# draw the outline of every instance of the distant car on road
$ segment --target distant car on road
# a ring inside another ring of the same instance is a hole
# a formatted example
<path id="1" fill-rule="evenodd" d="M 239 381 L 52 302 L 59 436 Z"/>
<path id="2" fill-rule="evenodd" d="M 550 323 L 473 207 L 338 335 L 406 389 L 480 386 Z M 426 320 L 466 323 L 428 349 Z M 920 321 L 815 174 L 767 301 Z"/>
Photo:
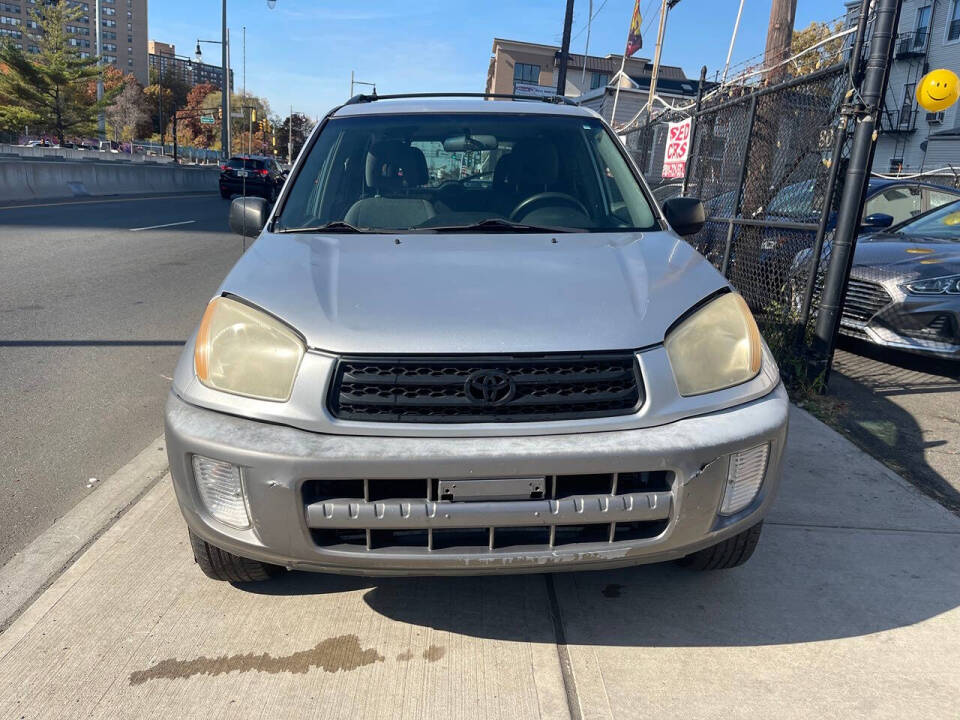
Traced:
<path id="1" fill-rule="evenodd" d="M 275 206 L 259 198 L 237 198 L 230 206 L 230 228 L 255 239 L 211 300 L 174 373 L 165 426 L 171 475 L 199 568 L 212 578 L 235 581 L 264 580 L 286 568 L 367 575 L 481 574 L 606 568 L 671 560 L 702 570 L 735 567 L 750 558 L 779 485 L 789 408 L 777 367 L 743 298 L 683 239 L 703 226 L 703 206 L 695 198 L 672 198 L 658 207 L 610 126 L 593 111 L 554 98 L 524 102 L 361 96 L 327 114 L 309 140 Z"/>
<path id="2" fill-rule="evenodd" d="M 885 230 L 862 235 L 858 239 L 840 323 L 840 332 L 881 346 L 960 361 L 960 201 L 955 201 Z M 797 255 L 790 272 L 797 280 L 791 284 L 792 305 L 799 308 L 803 281 L 808 276 L 811 251 L 807 249 Z M 826 263 L 821 261 L 817 289 L 819 293 Z M 831 244 L 824 245 L 823 261 L 830 257 Z"/>
<path id="3" fill-rule="evenodd" d="M 246 155 L 232 157 L 220 165 L 219 186 L 221 197 L 228 199 L 235 195 L 242 195 L 263 197 L 269 201 L 275 200 L 286 179 L 286 172 L 281 169 L 275 158 L 267 156 Z"/>

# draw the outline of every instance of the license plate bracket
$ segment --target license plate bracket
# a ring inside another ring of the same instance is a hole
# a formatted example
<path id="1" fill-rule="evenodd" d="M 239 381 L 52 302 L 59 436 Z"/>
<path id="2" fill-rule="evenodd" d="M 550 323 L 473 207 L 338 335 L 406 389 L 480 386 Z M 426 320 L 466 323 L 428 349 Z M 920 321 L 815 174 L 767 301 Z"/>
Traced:
<path id="1" fill-rule="evenodd" d="M 475 479 L 448 479 L 439 481 L 438 493 L 440 501 L 461 502 L 469 502 L 543 499 L 546 495 L 546 478 L 542 476 L 530 477 Z"/>

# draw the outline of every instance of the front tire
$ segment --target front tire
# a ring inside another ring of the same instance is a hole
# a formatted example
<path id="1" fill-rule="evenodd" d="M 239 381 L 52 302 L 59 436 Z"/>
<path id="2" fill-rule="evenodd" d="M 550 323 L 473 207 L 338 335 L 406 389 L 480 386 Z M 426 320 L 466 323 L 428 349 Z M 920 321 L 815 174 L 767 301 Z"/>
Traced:
<path id="1" fill-rule="evenodd" d="M 234 555 L 212 545 L 188 530 L 191 545 L 196 563 L 207 577 L 216 580 L 239 583 L 264 581 L 280 575 L 284 571 L 282 567 Z"/>
<path id="2" fill-rule="evenodd" d="M 750 559 L 758 544 L 762 529 L 762 521 L 750 528 L 717 544 L 676 560 L 677 564 L 693 570 L 716 570 L 733 568 L 742 565 Z"/>

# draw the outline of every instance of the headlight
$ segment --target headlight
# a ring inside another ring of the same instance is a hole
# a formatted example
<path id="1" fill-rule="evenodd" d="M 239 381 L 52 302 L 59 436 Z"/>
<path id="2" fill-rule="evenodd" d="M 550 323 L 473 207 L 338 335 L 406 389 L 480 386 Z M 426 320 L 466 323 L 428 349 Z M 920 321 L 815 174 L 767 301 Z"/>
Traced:
<path id="1" fill-rule="evenodd" d="M 721 296 L 695 312 L 674 328 L 666 338 L 665 345 L 679 391 L 682 396 L 692 396 L 723 389 L 746 382 L 758 374 L 762 360 L 762 343 L 757 325 L 746 303 L 739 294 L 729 293 Z"/>
<path id="2" fill-rule="evenodd" d="M 289 399 L 300 362 L 305 351 L 304 343 L 292 330 L 276 319 L 243 303 L 224 297 L 217 297 L 208 305 L 198 330 L 194 360 L 196 374 L 201 383 L 213 389 L 254 398 L 275 401 L 285 401 Z"/>
<path id="3" fill-rule="evenodd" d="M 922 295 L 949 294 L 960 294 L 960 275 L 951 275 L 942 277 L 916 281 L 904 285 L 903 287 L 908 293 Z"/>

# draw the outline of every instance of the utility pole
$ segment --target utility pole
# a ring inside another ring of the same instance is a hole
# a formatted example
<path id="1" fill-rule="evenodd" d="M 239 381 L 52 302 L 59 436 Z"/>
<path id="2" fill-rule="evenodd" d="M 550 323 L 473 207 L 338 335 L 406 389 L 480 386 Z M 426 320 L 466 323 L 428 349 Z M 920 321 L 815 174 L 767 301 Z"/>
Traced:
<path id="1" fill-rule="evenodd" d="M 104 93 L 103 78 L 102 37 L 102 22 L 101 18 L 102 8 L 102 0 L 96 0 L 95 5 L 95 18 L 96 28 L 95 33 L 96 51 L 98 63 L 98 74 L 96 87 L 97 101 L 102 102 Z M 98 134 L 100 140 L 106 140 L 105 111 L 101 106 L 98 113 Z"/>
<path id="2" fill-rule="evenodd" d="M 901 8 L 903 0 L 877 0 L 872 36 L 859 95 L 859 104 L 853 113 L 855 129 L 838 212 L 836 226 L 815 329 L 815 346 L 824 364 L 824 380 L 828 380 L 839 324 L 842 304 L 853 260 L 869 175 L 875 149 L 879 116 L 887 86 Z M 819 258 L 812 256 L 810 272 L 817 272 Z"/>
<path id="3" fill-rule="evenodd" d="M 222 68 L 223 72 L 222 91 L 222 111 L 221 136 L 222 152 L 224 159 L 228 159 L 230 155 L 230 129 L 231 119 L 229 69 L 229 31 L 227 25 L 227 0 L 222 0 Z"/>
<path id="4" fill-rule="evenodd" d="M 792 37 L 796 11 L 796 0 L 772 0 L 764 58 L 764 66 L 768 71 L 765 77 L 768 83 L 774 82 L 784 75 L 786 67 L 777 65 L 790 56 Z"/>
<path id="5" fill-rule="evenodd" d="M 565 96 L 565 90 L 571 33 L 574 5 L 574 0 L 567 0 L 565 14 L 562 39 L 557 77 L 557 95 L 561 96 Z"/>
<path id="6" fill-rule="evenodd" d="M 290 109 L 290 113 L 288 117 L 288 164 L 292 165 L 292 133 L 293 111 L 293 107 L 291 103 Z"/>

